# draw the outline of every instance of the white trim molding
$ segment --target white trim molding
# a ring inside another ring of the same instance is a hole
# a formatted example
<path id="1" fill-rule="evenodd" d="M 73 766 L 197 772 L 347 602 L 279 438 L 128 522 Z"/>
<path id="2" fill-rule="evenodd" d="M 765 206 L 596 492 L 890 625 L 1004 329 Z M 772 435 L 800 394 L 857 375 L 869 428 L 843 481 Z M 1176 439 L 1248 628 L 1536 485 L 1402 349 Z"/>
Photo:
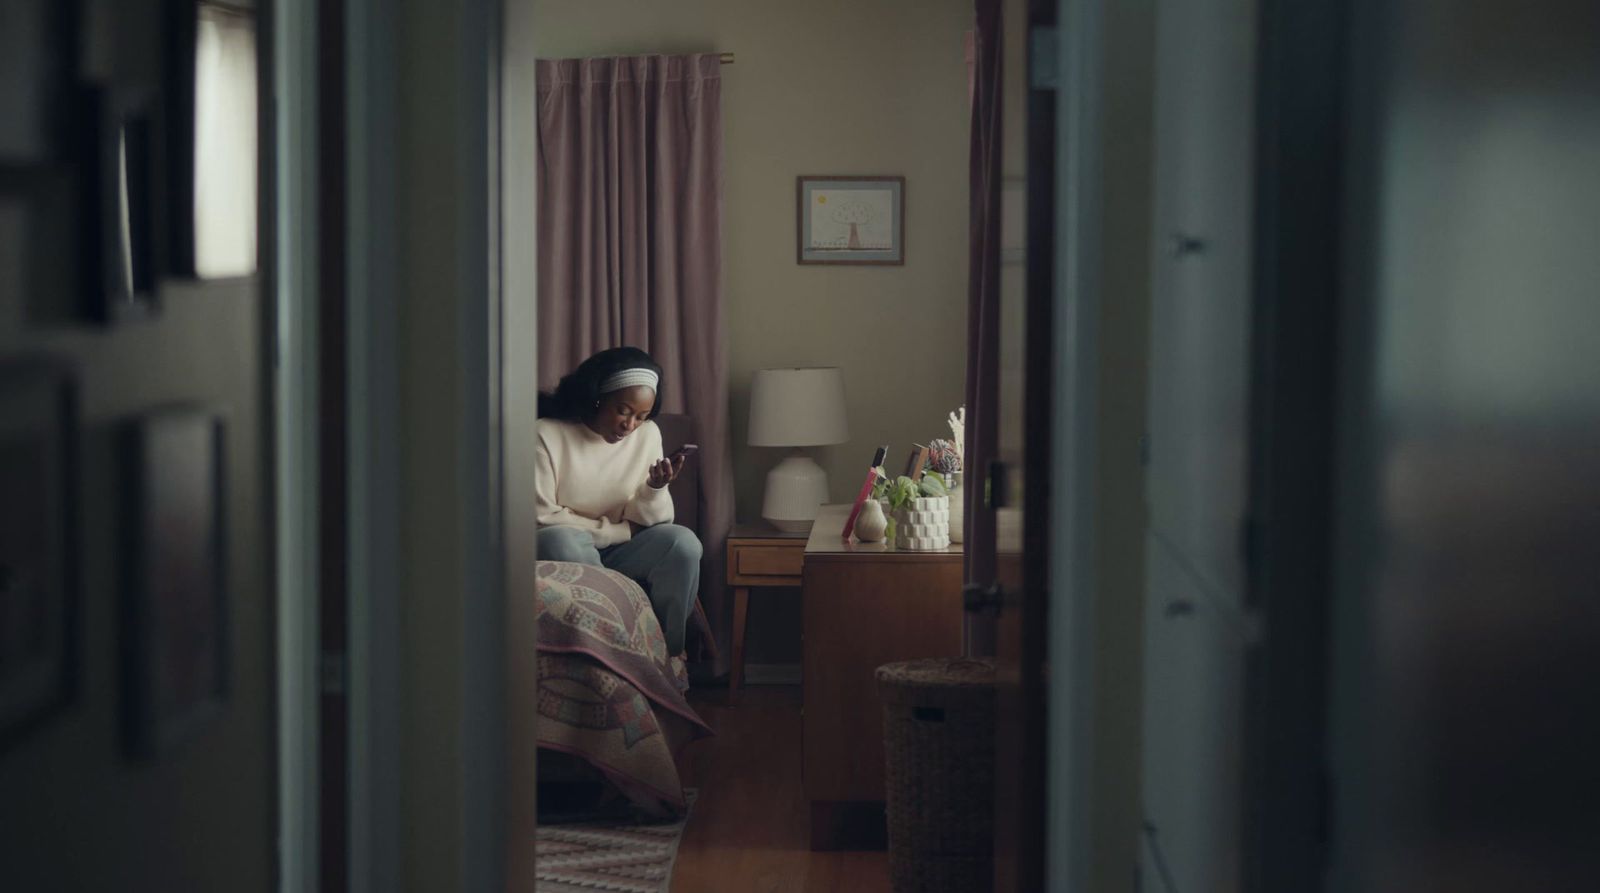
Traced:
<path id="1" fill-rule="evenodd" d="M 278 790 L 278 889 L 283 893 L 314 893 L 318 889 L 319 831 L 319 696 L 318 550 L 319 484 L 318 477 L 317 310 L 317 10 L 315 0 L 280 0 L 273 4 L 271 79 L 273 127 L 275 257 L 271 259 L 276 321 L 273 376 L 275 457 L 276 627 Z"/>
<path id="2" fill-rule="evenodd" d="M 1089 890 L 1091 875 L 1096 573 L 1095 556 L 1097 401 L 1099 358 L 1097 333 L 1102 294 L 1102 104 L 1103 0 L 1060 0 L 1057 35 L 1062 44 L 1056 56 L 1065 64 L 1057 94 L 1057 245 L 1053 390 L 1059 396 L 1052 437 L 1055 453 L 1052 486 L 1050 610 L 1047 654 L 1051 654 L 1048 739 L 1047 885 L 1050 891 Z"/>

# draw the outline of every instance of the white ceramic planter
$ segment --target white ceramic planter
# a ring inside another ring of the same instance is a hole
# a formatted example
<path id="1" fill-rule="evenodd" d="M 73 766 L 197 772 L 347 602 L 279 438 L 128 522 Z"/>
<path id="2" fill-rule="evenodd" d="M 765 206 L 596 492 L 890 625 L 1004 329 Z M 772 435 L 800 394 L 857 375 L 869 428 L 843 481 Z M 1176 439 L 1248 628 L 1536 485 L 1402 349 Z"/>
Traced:
<path id="1" fill-rule="evenodd" d="M 899 550 L 916 551 L 927 551 L 947 548 L 950 544 L 949 527 L 950 519 L 949 500 L 947 496 L 935 497 L 918 497 L 894 512 L 895 526 L 895 548 Z"/>

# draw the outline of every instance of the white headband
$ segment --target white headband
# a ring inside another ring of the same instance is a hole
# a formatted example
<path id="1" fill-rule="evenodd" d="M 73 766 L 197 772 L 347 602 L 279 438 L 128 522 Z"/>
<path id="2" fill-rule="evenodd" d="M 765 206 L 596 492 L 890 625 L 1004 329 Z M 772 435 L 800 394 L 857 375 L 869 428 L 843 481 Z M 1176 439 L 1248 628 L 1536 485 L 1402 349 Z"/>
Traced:
<path id="1" fill-rule="evenodd" d="M 657 389 L 659 381 L 659 374 L 652 370 L 640 367 L 622 370 L 608 377 L 602 381 L 599 390 L 602 395 L 626 388 L 637 386 L 646 386 L 653 390 Z"/>

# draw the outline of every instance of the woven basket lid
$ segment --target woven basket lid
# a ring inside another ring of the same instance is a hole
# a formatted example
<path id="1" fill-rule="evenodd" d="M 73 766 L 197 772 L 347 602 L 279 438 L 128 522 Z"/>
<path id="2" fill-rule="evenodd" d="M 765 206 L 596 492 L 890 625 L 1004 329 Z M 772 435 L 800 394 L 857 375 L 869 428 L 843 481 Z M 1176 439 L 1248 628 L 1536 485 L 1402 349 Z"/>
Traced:
<path id="1" fill-rule="evenodd" d="M 876 669 L 878 683 L 911 688 L 930 688 L 947 689 L 959 687 L 971 687 L 988 688 L 994 686 L 995 670 L 993 659 L 953 658 L 932 658 L 887 664 Z"/>

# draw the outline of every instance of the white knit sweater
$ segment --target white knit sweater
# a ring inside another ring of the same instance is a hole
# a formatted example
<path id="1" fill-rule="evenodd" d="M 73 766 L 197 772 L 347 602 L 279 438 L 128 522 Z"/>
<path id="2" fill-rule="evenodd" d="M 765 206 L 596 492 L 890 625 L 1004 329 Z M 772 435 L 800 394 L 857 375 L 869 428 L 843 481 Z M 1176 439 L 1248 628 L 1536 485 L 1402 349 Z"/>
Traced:
<path id="1" fill-rule="evenodd" d="M 664 456 L 660 431 L 654 422 L 645 422 L 616 444 L 609 443 L 582 423 L 544 419 L 538 423 L 536 490 L 538 522 L 541 526 L 571 526 L 590 531 L 599 549 L 631 539 L 630 521 L 644 527 L 673 521 L 674 509 L 668 488 L 655 489 L 649 486 L 649 467 Z"/>

